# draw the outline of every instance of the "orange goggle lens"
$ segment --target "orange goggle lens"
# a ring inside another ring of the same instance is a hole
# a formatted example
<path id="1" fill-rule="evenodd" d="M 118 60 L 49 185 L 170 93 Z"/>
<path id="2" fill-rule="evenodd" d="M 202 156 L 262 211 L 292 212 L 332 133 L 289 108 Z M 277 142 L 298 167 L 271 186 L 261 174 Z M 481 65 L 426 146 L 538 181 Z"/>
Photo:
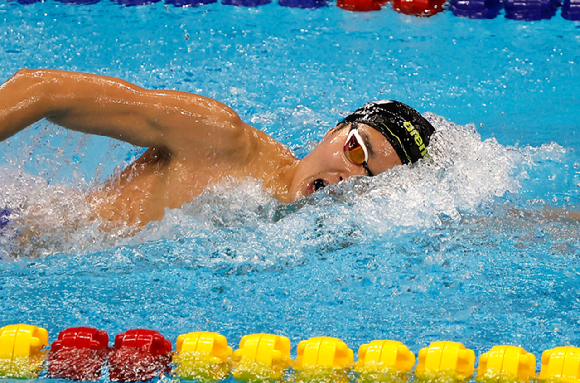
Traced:
<path id="1" fill-rule="evenodd" d="M 368 156 L 363 145 L 359 140 L 357 136 L 356 130 L 350 131 L 350 133 L 344 146 L 344 152 L 346 156 L 349 161 L 356 165 L 361 166 L 368 160 Z"/>

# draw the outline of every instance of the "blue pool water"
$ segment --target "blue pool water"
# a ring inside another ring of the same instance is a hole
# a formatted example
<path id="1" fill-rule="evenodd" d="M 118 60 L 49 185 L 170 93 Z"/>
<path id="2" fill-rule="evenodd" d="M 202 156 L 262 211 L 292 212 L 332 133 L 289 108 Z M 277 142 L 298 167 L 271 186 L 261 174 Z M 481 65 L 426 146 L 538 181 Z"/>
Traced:
<path id="1" fill-rule="evenodd" d="M 199 330 L 222 332 L 234 348 L 245 333 L 266 332 L 289 336 L 295 349 L 298 341 L 320 335 L 341 337 L 353 350 L 374 339 L 399 339 L 415 352 L 435 340 L 461 341 L 478 355 L 499 344 L 520 345 L 540 357 L 542 351 L 560 345 L 580 345 L 580 222 L 544 213 L 546 207 L 580 212 L 580 24 L 558 17 L 537 22 L 460 19 L 446 11 L 431 18 L 406 17 L 387 8 L 373 13 L 350 13 L 333 6 L 315 10 L 291 9 L 272 4 L 252 9 L 213 4 L 197 8 L 178 8 L 161 3 L 130 8 L 104 1 L 83 7 L 51 1 L 27 5 L 0 1 L 0 81 L 4 81 L 21 67 L 77 70 L 119 77 L 149 88 L 167 88 L 199 93 L 228 103 L 247 121 L 303 155 L 342 117 L 371 99 L 396 99 L 411 104 L 426 115 L 439 130 L 432 146 L 432 161 L 394 169 L 375 178 L 352 180 L 288 206 L 271 199 L 255 180 L 227 180 L 180 209 L 168 210 L 164 219 L 136 232 L 124 226 L 105 233 L 89 217 L 81 192 L 110 176 L 137 156 L 142 150 L 114 140 L 67 132 L 43 120 L 0 145 L 0 209 L 10 208 L 10 221 L 0 235 L 0 326 L 23 322 L 48 328 L 52 342 L 62 328 L 85 325 L 105 330 L 111 335 L 136 327 L 157 329 L 173 342 L 179 334 Z M 15 240 L 16 233 L 30 233 L 26 239 Z"/>

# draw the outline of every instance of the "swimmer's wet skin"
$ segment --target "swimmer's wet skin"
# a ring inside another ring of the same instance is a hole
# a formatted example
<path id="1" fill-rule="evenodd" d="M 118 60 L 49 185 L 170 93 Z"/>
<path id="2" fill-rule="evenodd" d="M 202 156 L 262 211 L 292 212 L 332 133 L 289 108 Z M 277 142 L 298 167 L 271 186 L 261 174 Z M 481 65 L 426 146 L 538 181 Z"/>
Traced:
<path id="1" fill-rule="evenodd" d="M 372 101 L 356 111 L 327 133 L 317 147 L 302 160 L 297 159 L 288 148 L 266 134 L 243 122 L 231 108 L 215 100 L 198 95 L 175 91 L 147 90 L 119 79 L 89 74 L 50 70 L 21 70 L 0 87 L 0 140 L 4 140 L 43 118 L 72 130 L 115 138 L 136 145 L 149 148 L 141 157 L 118 175 L 87 196 L 96 214 L 108 221 L 141 225 L 163 218 L 165 208 L 179 208 L 225 177 L 243 178 L 252 177 L 261 181 L 274 197 L 285 203 L 292 202 L 321 188 L 356 175 L 377 175 L 397 165 L 412 163 L 427 156 L 427 147 L 434 129 L 416 110 L 397 101 Z"/>

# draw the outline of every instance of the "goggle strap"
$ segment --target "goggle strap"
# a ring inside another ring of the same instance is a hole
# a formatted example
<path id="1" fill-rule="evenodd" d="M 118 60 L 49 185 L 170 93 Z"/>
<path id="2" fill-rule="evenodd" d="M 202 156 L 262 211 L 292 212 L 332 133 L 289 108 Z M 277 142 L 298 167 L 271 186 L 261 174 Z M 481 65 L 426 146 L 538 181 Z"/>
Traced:
<path id="1" fill-rule="evenodd" d="M 368 166 L 367 162 L 365 161 L 362 165 L 363 167 L 367 172 L 370 177 L 373 177 L 374 175 Z"/>

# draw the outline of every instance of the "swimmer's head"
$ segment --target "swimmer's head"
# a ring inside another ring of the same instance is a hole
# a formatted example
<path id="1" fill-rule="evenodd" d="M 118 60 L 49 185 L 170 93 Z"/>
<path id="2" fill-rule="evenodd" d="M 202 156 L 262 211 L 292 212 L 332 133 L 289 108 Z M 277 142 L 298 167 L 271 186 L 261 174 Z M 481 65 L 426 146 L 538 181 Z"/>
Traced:
<path id="1" fill-rule="evenodd" d="M 338 183 L 347 178 L 357 175 L 377 175 L 397 165 L 413 163 L 428 156 L 427 146 L 434 131 L 433 126 L 414 109 L 398 101 L 377 101 L 368 103 L 347 117 L 327 133 L 317 147 L 302 160 L 297 168 L 289 192 L 295 199 L 308 195 L 325 186 Z"/>
<path id="2" fill-rule="evenodd" d="M 431 136 L 435 130 L 431 124 L 414 109 L 407 105 L 397 101 L 387 100 L 383 100 L 368 103 L 345 118 L 339 125 L 344 124 L 353 124 L 360 123 L 368 125 L 382 134 L 389 142 L 393 147 L 403 164 L 414 163 L 420 159 L 426 157 L 428 153 L 427 148 Z"/>

